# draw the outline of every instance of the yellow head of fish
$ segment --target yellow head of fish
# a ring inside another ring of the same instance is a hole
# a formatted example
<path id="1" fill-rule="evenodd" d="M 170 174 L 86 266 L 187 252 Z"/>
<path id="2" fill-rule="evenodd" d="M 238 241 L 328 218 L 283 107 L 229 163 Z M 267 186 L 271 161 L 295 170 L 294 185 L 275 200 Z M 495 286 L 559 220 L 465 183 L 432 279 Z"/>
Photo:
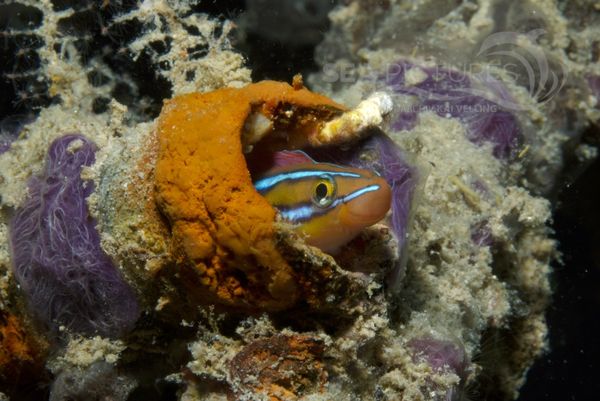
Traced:
<path id="1" fill-rule="evenodd" d="M 354 168 L 344 167 L 326 163 L 317 163 L 304 153 L 297 152 L 280 152 L 283 157 L 294 160 L 294 162 L 272 169 L 254 182 L 255 187 L 280 213 L 284 220 L 297 225 L 299 231 L 306 235 L 306 242 L 329 253 L 334 253 L 343 245 L 352 239 L 364 228 L 376 223 L 386 215 L 391 203 L 391 188 L 384 179 L 372 171 Z"/>

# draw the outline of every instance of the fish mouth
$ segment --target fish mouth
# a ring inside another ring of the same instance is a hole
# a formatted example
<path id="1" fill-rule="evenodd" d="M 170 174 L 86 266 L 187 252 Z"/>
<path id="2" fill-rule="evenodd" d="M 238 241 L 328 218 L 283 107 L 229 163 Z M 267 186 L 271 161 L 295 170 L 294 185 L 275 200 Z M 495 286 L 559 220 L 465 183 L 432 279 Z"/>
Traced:
<path id="1" fill-rule="evenodd" d="M 385 217 L 391 205 L 391 189 L 385 180 L 381 180 L 382 182 L 365 187 L 360 190 L 354 192 L 347 197 L 352 198 L 345 203 L 344 221 L 349 225 L 366 227 L 375 224 Z"/>
<path id="2" fill-rule="evenodd" d="M 358 213 L 348 210 L 346 214 L 345 219 L 349 223 L 349 225 L 366 227 L 375 224 L 384 218 L 388 210 L 376 213 Z"/>

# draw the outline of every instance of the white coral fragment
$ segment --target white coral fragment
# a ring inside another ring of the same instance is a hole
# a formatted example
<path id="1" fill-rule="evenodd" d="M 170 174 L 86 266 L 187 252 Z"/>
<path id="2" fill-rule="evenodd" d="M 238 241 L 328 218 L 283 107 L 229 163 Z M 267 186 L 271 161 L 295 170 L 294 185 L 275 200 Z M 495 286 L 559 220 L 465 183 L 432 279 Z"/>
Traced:
<path id="1" fill-rule="evenodd" d="M 341 143 L 361 138 L 366 132 L 366 128 L 380 127 L 383 121 L 383 116 L 392 110 L 393 103 L 391 97 L 387 94 L 383 92 L 376 92 L 360 103 L 355 109 L 341 115 L 341 116 L 326 123 L 322 129 L 309 139 L 311 145 L 316 146 Z"/>

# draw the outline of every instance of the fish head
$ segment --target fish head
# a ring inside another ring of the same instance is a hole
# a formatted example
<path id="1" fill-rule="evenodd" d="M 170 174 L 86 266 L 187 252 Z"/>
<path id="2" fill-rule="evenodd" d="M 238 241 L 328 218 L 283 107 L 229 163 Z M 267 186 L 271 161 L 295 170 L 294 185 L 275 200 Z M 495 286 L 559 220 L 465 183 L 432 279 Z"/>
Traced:
<path id="1" fill-rule="evenodd" d="M 375 223 L 384 218 L 391 205 L 391 189 L 387 182 L 373 171 L 311 161 L 307 163 L 297 163 L 276 168 L 254 183 L 256 188 L 278 211 L 283 219 L 297 226 L 297 231 L 305 235 L 307 243 L 333 254 L 342 246 L 360 233 L 362 229 Z"/>
<path id="2" fill-rule="evenodd" d="M 346 178 L 339 178 L 337 183 L 338 191 L 337 198 L 340 202 L 338 219 L 341 224 L 348 228 L 356 228 L 360 230 L 365 227 L 375 224 L 384 218 L 391 206 L 391 197 L 392 193 L 389 184 L 380 176 L 369 170 L 355 169 L 361 177 L 350 180 Z"/>
<path id="3" fill-rule="evenodd" d="M 300 231 L 307 235 L 306 243 L 318 247 L 324 251 L 333 254 L 338 253 L 341 247 L 358 235 L 363 229 L 378 222 L 386 216 L 391 204 L 391 188 L 385 180 L 374 172 L 366 170 L 327 165 L 316 165 L 315 168 L 324 173 L 320 176 L 315 178 L 304 191 L 309 191 L 313 210 L 310 218 L 299 227 Z"/>

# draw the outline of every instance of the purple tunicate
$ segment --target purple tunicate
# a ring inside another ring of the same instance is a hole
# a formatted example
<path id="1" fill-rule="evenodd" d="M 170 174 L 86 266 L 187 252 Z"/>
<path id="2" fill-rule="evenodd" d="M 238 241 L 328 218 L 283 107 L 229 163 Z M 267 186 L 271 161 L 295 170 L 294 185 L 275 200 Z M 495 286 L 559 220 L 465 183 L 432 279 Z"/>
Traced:
<path id="1" fill-rule="evenodd" d="M 428 363 L 434 370 L 450 369 L 460 376 L 464 375 L 468 366 L 468 362 L 464 350 L 453 342 L 426 337 L 411 340 L 408 345 L 415 353 L 416 359 L 422 359 Z"/>
<path id="2" fill-rule="evenodd" d="M 11 141 L 5 139 L 1 137 L 0 138 L 0 155 L 4 153 L 9 149 L 11 145 Z"/>
<path id="3" fill-rule="evenodd" d="M 410 340 L 408 345 L 414 353 L 413 359 L 416 361 L 422 361 L 427 363 L 434 370 L 438 372 L 450 372 L 456 374 L 460 379 L 460 383 L 448 390 L 443 398 L 444 401 L 455 401 L 460 399 L 460 394 L 464 386 L 469 370 L 470 364 L 465 351 L 463 347 L 459 346 L 453 342 L 426 337 Z"/>
<path id="4" fill-rule="evenodd" d="M 16 278 L 27 297 L 29 305 L 36 317 L 50 328 L 55 330 L 62 326 L 75 332 L 91 335 L 96 334 L 113 337 L 123 334 L 132 328 L 139 313 L 139 307 L 132 290 L 124 281 L 119 272 L 100 246 L 100 237 L 88 212 L 86 198 L 94 191 L 92 182 L 82 180 L 80 175 L 83 166 L 89 166 L 94 162 L 96 146 L 82 135 L 66 135 L 54 141 L 49 148 L 45 168 L 41 175 L 30 180 L 28 199 L 18 208 L 10 225 L 10 235 L 14 273 Z"/>
<path id="5" fill-rule="evenodd" d="M 397 111 L 391 127 L 396 130 L 411 130 L 416 124 L 418 114 L 423 111 L 431 111 L 442 117 L 458 119 L 466 126 L 469 140 L 477 144 L 488 142 L 492 143 L 494 156 L 504 159 L 513 156 L 520 142 L 521 129 L 516 116 L 502 105 L 514 104 L 503 85 L 488 75 L 481 74 L 474 80 L 466 75 L 449 69 L 432 67 L 418 67 L 406 61 L 401 61 L 389 68 L 385 78 L 385 83 L 395 93 L 409 96 L 416 101 L 406 108 L 402 106 Z M 418 68 L 419 74 L 425 74 L 413 82 L 407 82 L 407 73 L 414 68 Z"/>
<path id="6" fill-rule="evenodd" d="M 407 226 L 412 198 L 416 184 L 416 170 L 407 163 L 401 151 L 390 138 L 384 135 L 376 135 L 372 137 L 372 144 L 368 144 L 367 147 L 372 146 L 376 149 L 379 156 L 379 166 L 373 166 L 386 180 L 392 188 L 393 199 L 392 200 L 392 227 L 397 237 L 404 243 L 406 240 Z"/>
<path id="7" fill-rule="evenodd" d="M 483 221 L 476 224 L 471 227 L 471 238 L 472 242 L 476 244 L 477 246 L 484 247 L 493 245 L 494 241 L 491 230 L 487 222 Z"/>
<path id="8" fill-rule="evenodd" d="M 337 147 L 329 147 L 314 149 L 308 149 L 307 152 L 316 160 L 320 162 L 328 162 L 355 167 L 374 170 L 387 180 L 392 189 L 391 220 L 391 227 L 399 243 L 399 248 L 403 256 L 405 256 L 404 247 L 406 246 L 408 225 L 412 201 L 418 178 L 418 172 L 416 168 L 408 164 L 402 151 L 388 136 L 381 132 L 377 132 L 366 139 L 347 149 L 341 149 Z M 388 280 L 391 288 L 396 288 L 403 275 L 405 257 L 402 257 L 400 263 L 394 270 Z"/>
<path id="9" fill-rule="evenodd" d="M 417 123 L 417 119 L 418 115 L 416 111 L 413 110 L 409 111 L 401 111 L 397 113 L 392 124 L 392 128 L 394 131 L 411 130 L 415 127 Z"/>

